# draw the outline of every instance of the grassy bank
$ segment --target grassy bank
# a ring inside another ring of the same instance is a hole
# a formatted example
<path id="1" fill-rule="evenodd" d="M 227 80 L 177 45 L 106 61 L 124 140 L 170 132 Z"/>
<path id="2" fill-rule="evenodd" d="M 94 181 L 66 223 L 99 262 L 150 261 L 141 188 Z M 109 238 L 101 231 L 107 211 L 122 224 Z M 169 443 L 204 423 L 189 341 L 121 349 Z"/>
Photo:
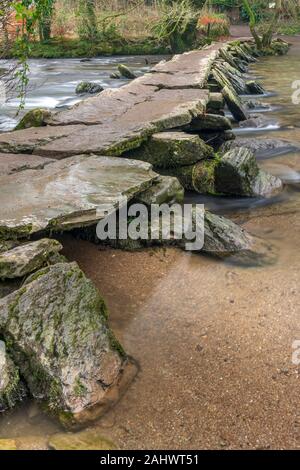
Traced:
<path id="1" fill-rule="evenodd" d="M 106 41 L 92 42 L 80 39 L 52 39 L 46 42 L 33 42 L 30 46 L 30 58 L 69 58 L 92 57 L 107 55 L 129 55 L 164 54 L 169 54 L 170 51 L 166 46 L 158 45 L 150 41 L 145 41 L 141 42 L 135 41 L 114 43 Z M 12 51 L 12 58 L 14 54 Z"/>

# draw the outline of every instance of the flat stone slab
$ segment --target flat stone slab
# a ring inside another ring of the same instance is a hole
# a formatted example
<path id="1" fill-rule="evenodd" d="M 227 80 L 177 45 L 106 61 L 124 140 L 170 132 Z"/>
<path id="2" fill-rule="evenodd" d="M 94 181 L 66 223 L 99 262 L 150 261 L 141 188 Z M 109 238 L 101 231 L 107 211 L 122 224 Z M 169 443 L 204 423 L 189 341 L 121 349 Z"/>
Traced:
<path id="1" fill-rule="evenodd" d="M 185 88 L 204 88 L 210 72 L 211 66 L 218 55 L 220 48 L 224 46 L 227 43 L 218 43 L 203 49 L 194 51 L 187 52 L 183 54 L 176 55 L 169 61 L 163 61 L 153 67 L 149 73 L 142 77 L 142 83 L 149 85 L 156 86 L 160 88 L 178 89 Z"/>
<path id="2" fill-rule="evenodd" d="M 153 182 L 159 177 L 148 163 L 121 158 L 98 156 L 77 156 L 48 165 L 42 170 L 31 170 L 0 178 L 0 238 L 5 239 L 20 238 L 42 230 L 68 230 L 74 227 L 92 225 L 103 218 L 106 210 L 114 210 L 122 196 L 127 196 L 129 200 L 139 193 L 151 186 Z"/>
<path id="3" fill-rule="evenodd" d="M 63 247 L 58 241 L 51 239 L 43 239 L 24 244 L 18 246 L 0 254 L 0 279 L 13 279 L 22 277 L 44 266 L 50 259 L 54 255 L 55 255 L 61 251 Z"/>
<path id="4" fill-rule="evenodd" d="M 44 158 L 37 155 L 16 154 L 0 153 L 0 176 L 13 174 L 14 173 L 30 169 L 42 169 L 48 164 L 54 162 L 54 160 L 48 158 Z"/>
<path id="5" fill-rule="evenodd" d="M 82 129 L 86 126 L 44 126 L 44 127 L 24 129 L 25 130 L 14 131 L 0 134 L 0 152 L 7 153 L 25 153 L 29 154 L 32 153 L 36 146 L 47 143 L 72 134 L 78 133 L 80 129 Z"/>
<path id="6" fill-rule="evenodd" d="M 149 162 L 156 168 L 165 169 L 191 165 L 202 159 L 213 157 L 213 152 L 212 148 L 205 144 L 197 134 L 190 134 L 180 131 L 168 131 L 157 133 L 152 135 L 150 139 L 135 150 L 131 151 L 128 155 L 131 158 Z"/>
<path id="7" fill-rule="evenodd" d="M 38 128 L 32 128 L 24 130 L 11 132 L 0 136 L 0 151 L 5 152 L 17 153 L 22 152 L 35 154 L 52 158 L 59 159 L 74 155 L 94 153 L 100 155 L 120 155 L 126 151 L 138 147 L 147 136 L 160 131 L 189 124 L 194 118 L 204 113 L 209 97 L 209 92 L 205 90 L 186 89 L 175 92 L 170 90 L 158 90 L 150 99 L 137 104 L 131 107 L 112 122 L 96 125 L 67 125 L 49 126 Z"/>
<path id="8" fill-rule="evenodd" d="M 88 125 L 107 123 L 119 118 L 127 111 L 138 105 L 154 99 L 154 95 L 162 88 L 171 89 L 184 89 L 195 88 L 202 89 L 207 80 L 212 63 L 218 55 L 220 49 L 226 43 L 219 43 L 198 51 L 193 51 L 174 56 L 171 61 L 162 61 L 151 69 L 150 73 L 136 79 L 127 85 L 118 89 L 108 89 L 104 91 L 98 96 L 89 98 L 67 110 L 61 111 L 52 115 L 46 122 L 51 125 L 90 124 Z"/>
<path id="9" fill-rule="evenodd" d="M 203 114 L 209 98 L 209 92 L 205 90 L 186 89 L 175 92 L 171 90 L 159 90 L 147 101 L 135 105 L 114 121 L 102 125 L 80 126 L 74 134 L 73 130 L 68 136 L 50 140 L 47 144 L 36 145 L 34 152 L 39 155 L 58 159 L 78 154 L 93 153 L 100 155 L 114 155 L 118 156 L 127 151 L 140 146 L 147 137 L 153 133 L 190 124 L 194 118 Z M 51 125 L 46 128 L 56 128 Z M 62 131 L 64 126 L 58 126 Z M 17 138 L 12 134 L 10 138 Z"/>
<path id="10" fill-rule="evenodd" d="M 51 125 L 87 124 L 91 125 L 107 123 L 119 117 L 129 109 L 136 105 L 149 99 L 157 89 L 156 87 L 147 86 L 140 83 L 140 77 L 121 88 L 115 89 L 105 89 L 100 95 L 86 99 L 75 105 L 69 109 L 52 114 L 50 118 L 46 122 Z"/>

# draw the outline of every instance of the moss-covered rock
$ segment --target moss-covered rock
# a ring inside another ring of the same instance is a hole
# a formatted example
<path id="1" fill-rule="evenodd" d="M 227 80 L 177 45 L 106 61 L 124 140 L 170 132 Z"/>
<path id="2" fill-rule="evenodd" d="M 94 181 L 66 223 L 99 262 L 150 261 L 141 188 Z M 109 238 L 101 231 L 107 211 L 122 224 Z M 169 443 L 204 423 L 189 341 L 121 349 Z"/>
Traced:
<path id="1" fill-rule="evenodd" d="M 215 183 L 216 191 L 221 193 L 234 195 L 247 196 L 251 197 L 256 196 L 261 196 L 265 197 L 273 195 L 279 192 L 282 188 L 282 184 L 281 180 L 261 170 L 258 166 L 254 153 L 246 148 L 236 148 L 226 153 L 220 160 L 219 164 L 216 168 L 215 173 Z"/>
<path id="2" fill-rule="evenodd" d="M 0 254 L 0 279 L 12 279 L 21 277 L 30 273 L 40 268 L 51 261 L 52 257 L 62 250 L 62 246 L 58 241 L 51 239 L 43 239 L 19 245 Z"/>
<path id="3" fill-rule="evenodd" d="M 26 394 L 26 390 L 24 384 L 21 382 L 18 368 L 15 365 L 12 360 L 7 353 L 5 343 L 2 341 L 0 341 L 0 412 L 2 412 L 12 408 L 19 403 L 25 398 Z M 1 448 L 1 442 L 0 444 L 0 450 Z"/>
<path id="4" fill-rule="evenodd" d="M 78 84 L 75 91 L 76 91 L 76 94 L 97 94 L 103 91 L 105 89 L 100 85 L 98 84 L 93 82 L 89 82 L 83 81 Z"/>
<path id="5" fill-rule="evenodd" d="M 18 124 L 15 129 L 15 130 L 19 130 L 26 129 L 33 127 L 40 127 L 46 125 L 46 120 L 51 117 L 51 112 L 47 109 L 38 108 L 32 110 L 25 114 L 25 115 Z"/>
<path id="6" fill-rule="evenodd" d="M 18 244 L 18 242 L 14 240 L 1 240 L 0 238 L 0 254 L 6 251 L 16 247 Z"/>
<path id="7" fill-rule="evenodd" d="M 0 332 L 6 339 L 12 358 L 19 368 L 32 395 L 37 399 L 46 403 L 47 409 L 56 414 L 64 425 L 84 422 L 100 415 L 111 402 L 113 396 L 112 391 L 119 382 L 126 360 L 125 353 L 109 328 L 107 322 L 107 311 L 104 301 L 91 281 L 87 279 L 76 263 L 60 263 L 42 269 L 31 275 L 19 290 L 0 300 Z"/>
<path id="8" fill-rule="evenodd" d="M 192 179 L 193 189 L 200 193 L 206 194 L 210 194 L 214 195 L 216 193 L 215 182 L 215 170 L 219 162 L 217 158 L 208 160 L 195 164 L 193 170 Z"/>
<path id="9" fill-rule="evenodd" d="M 246 84 L 247 92 L 250 94 L 264 94 L 265 92 L 265 91 L 262 86 L 255 81 L 254 80 L 250 80 L 246 82 Z"/>
<path id="10" fill-rule="evenodd" d="M 234 118 L 238 121 L 243 121 L 248 119 L 249 115 L 249 114 L 244 107 L 239 97 L 232 87 L 226 86 L 222 89 L 222 94 L 228 107 Z"/>
<path id="11" fill-rule="evenodd" d="M 164 170 L 164 172 L 177 177 L 183 187 L 187 190 L 195 191 L 204 194 L 215 194 L 215 169 L 218 162 L 218 158 L 214 157 L 214 158 L 197 162 L 196 164 L 187 166 Z"/>
<path id="12" fill-rule="evenodd" d="M 107 450 L 116 450 L 117 446 L 112 442 L 106 438 L 102 437 L 96 429 L 90 429 L 92 430 L 87 430 L 77 433 L 65 433 L 55 434 L 51 436 L 48 442 L 50 449 L 57 450 Z"/>
<path id="13" fill-rule="evenodd" d="M 121 76 L 128 79 L 135 79 L 136 77 L 136 76 L 126 65 L 122 64 L 118 64 L 118 71 Z"/>
<path id="14" fill-rule="evenodd" d="M 188 134 L 184 132 L 176 131 L 154 133 L 141 147 L 131 151 L 124 155 L 128 158 L 132 158 L 136 160 L 141 160 L 149 162 L 157 169 L 170 168 L 175 168 L 193 164 L 200 160 L 208 158 L 213 155 L 213 149 L 208 145 L 197 135 Z"/>
<path id="15" fill-rule="evenodd" d="M 209 100 L 207 105 L 207 109 L 212 110 L 219 111 L 223 109 L 225 104 L 224 99 L 222 93 L 215 92 L 211 92 L 209 96 Z"/>
<path id="16" fill-rule="evenodd" d="M 221 57 L 227 62 L 234 68 L 235 68 L 241 72 L 243 73 L 247 71 L 247 68 L 244 63 L 232 54 L 228 47 L 229 46 L 222 48 L 221 48 L 219 53 L 220 57 Z"/>
<path id="17" fill-rule="evenodd" d="M 242 77 L 241 78 L 235 70 L 228 63 L 226 67 L 223 62 L 217 62 L 214 66 L 212 71 L 212 75 L 214 79 L 220 87 L 221 89 L 225 86 L 232 86 L 238 94 L 245 94 L 247 91 L 247 87 L 245 82 Z"/>
<path id="18" fill-rule="evenodd" d="M 17 444 L 15 440 L 13 439 L 0 439 L 0 451 L 10 451 L 17 450 Z"/>
<path id="19" fill-rule="evenodd" d="M 227 117 L 221 115 L 215 114 L 211 114 L 208 113 L 201 115 L 194 119 L 189 126 L 189 128 L 192 132 L 195 131 L 201 131 L 205 130 L 212 131 L 221 131 L 230 130 L 232 127 L 230 121 Z"/>

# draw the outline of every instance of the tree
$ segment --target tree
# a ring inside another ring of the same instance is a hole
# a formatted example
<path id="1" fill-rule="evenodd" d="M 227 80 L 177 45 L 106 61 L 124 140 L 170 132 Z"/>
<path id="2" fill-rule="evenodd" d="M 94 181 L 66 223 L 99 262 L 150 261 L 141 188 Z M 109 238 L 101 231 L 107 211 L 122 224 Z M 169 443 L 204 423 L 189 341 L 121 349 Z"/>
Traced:
<path id="1" fill-rule="evenodd" d="M 55 0 L 44 0 L 41 2 L 37 2 L 37 11 L 38 15 L 39 31 L 40 41 L 45 41 L 50 39 L 51 35 L 51 29 L 52 17 L 54 8 Z"/>
<path id="2" fill-rule="evenodd" d="M 80 0 L 79 9 L 80 15 L 83 20 L 82 30 L 84 34 L 81 34 L 89 39 L 92 40 L 96 39 L 98 31 L 97 25 L 97 21 L 95 7 L 95 0 Z"/>
<path id="3" fill-rule="evenodd" d="M 248 0 L 242 0 L 243 5 L 249 17 L 249 25 L 251 33 L 255 41 L 257 48 L 260 50 L 267 48 L 270 46 L 272 39 L 278 20 L 280 13 L 280 9 L 276 8 L 272 19 L 269 26 L 262 36 L 259 35 L 256 29 L 256 17 L 254 12 Z"/>

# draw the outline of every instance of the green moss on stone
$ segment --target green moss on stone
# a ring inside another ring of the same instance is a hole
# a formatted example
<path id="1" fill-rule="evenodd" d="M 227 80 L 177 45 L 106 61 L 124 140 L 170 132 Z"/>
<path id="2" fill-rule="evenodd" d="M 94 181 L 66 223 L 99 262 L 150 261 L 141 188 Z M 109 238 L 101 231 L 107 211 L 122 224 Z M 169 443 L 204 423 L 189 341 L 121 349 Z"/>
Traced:
<path id="1" fill-rule="evenodd" d="M 46 109 L 38 108 L 33 110 L 32 110 L 25 114 L 25 115 L 18 124 L 15 129 L 16 130 L 20 130 L 29 128 L 34 127 L 40 127 L 44 125 L 45 125 L 45 119 L 49 117 L 50 115 L 50 111 Z"/>

